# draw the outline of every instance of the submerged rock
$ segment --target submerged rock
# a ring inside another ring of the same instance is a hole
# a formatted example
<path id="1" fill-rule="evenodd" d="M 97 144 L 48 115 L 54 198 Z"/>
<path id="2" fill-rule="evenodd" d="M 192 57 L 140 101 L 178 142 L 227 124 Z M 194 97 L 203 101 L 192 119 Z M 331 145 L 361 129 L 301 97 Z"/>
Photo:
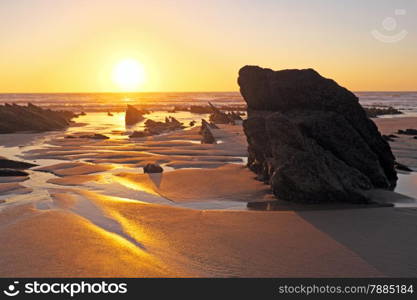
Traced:
<path id="1" fill-rule="evenodd" d="M 332 80 L 323 77 L 312 69 L 274 71 L 254 66 L 247 66 L 240 69 L 238 81 L 241 93 L 248 105 L 248 118 L 243 123 L 248 142 L 248 167 L 257 174 L 259 179 L 269 183 L 276 197 L 284 200 L 308 202 L 368 202 L 364 191 L 373 188 L 391 189 L 395 187 L 397 176 L 394 166 L 395 160 L 388 143 L 383 139 L 376 126 L 368 117 L 355 95 Z"/>
<path id="2" fill-rule="evenodd" d="M 144 119 L 143 115 L 147 113 L 146 111 L 139 110 L 133 106 L 131 105 L 127 105 L 126 111 L 125 114 L 125 124 L 128 125 L 133 125 L 139 122 L 144 120 Z"/>
<path id="3" fill-rule="evenodd" d="M 34 105 L 29 102 L 27 106 L 21 106 L 14 104 L 8 104 L 0 105 L 0 133 L 11 133 L 23 131 L 39 132 L 61 130 L 69 126 L 72 118 L 76 117 L 74 113 L 67 111 L 53 111 L 49 109 L 44 109 Z"/>
<path id="4" fill-rule="evenodd" d="M 148 163 L 144 168 L 143 166 L 144 173 L 162 173 L 163 171 L 163 169 L 160 165 L 156 164 Z"/>

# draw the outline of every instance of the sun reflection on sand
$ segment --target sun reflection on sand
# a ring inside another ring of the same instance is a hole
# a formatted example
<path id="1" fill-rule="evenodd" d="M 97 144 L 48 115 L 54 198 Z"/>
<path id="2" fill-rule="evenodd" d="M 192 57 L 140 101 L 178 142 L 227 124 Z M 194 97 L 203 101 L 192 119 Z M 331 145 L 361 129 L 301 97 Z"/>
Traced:
<path id="1" fill-rule="evenodd" d="M 130 189 L 132 189 L 138 191 L 142 191 L 159 197 L 159 193 L 156 192 L 154 187 L 152 187 L 153 183 L 150 181 L 142 181 L 144 180 L 138 181 L 133 181 L 127 178 L 123 178 L 123 173 L 119 174 L 115 175 L 117 176 L 113 176 L 113 180 L 118 183 Z"/>

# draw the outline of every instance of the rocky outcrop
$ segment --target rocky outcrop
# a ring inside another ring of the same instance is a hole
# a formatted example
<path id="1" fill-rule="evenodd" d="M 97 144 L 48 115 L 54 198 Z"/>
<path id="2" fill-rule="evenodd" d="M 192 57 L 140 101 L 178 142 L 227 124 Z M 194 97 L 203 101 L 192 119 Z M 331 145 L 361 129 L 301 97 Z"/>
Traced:
<path id="1" fill-rule="evenodd" d="M 247 66 L 240 69 L 238 82 L 240 86 L 241 93 L 248 105 L 248 118 L 243 123 L 248 142 L 248 167 L 258 175 L 258 179 L 270 184 L 275 195 L 282 200 L 309 202 L 368 202 L 364 191 L 373 188 L 391 189 L 395 186 L 397 178 L 394 166 L 395 160 L 388 143 L 383 139 L 376 126 L 368 117 L 355 95 L 332 80 L 324 78 L 313 69 L 273 71 L 254 66 Z"/>
<path id="2" fill-rule="evenodd" d="M 205 126 L 201 126 L 200 135 L 201 133 L 201 143 L 204 144 L 216 144 L 216 139 L 211 131 L 210 126 L 208 125 L 203 125 Z"/>
<path id="3" fill-rule="evenodd" d="M 170 116 L 165 118 L 165 122 L 154 121 L 149 119 L 145 121 L 145 132 L 146 132 L 150 135 L 156 135 L 176 130 L 184 129 L 186 127 L 183 124 L 173 117 Z"/>
<path id="4" fill-rule="evenodd" d="M 74 113 L 67 111 L 53 111 L 49 109 L 44 109 L 34 105 L 29 102 L 27 106 L 21 106 L 14 104 L 8 104 L 0 105 L 0 133 L 11 133 L 24 131 L 39 132 L 61 130 L 69 126 L 72 118 L 76 116 Z"/>
<path id="5" fill-rule="evenodd" d="M 234 120 L 232 116 L 223 112 L 219 109 L 215 107 L 212 103 L 208 102 L 212 110 L 212 113 L 209 118 L 210 122 L 217 124 L 234 124 Z"/>
<path id="6" fill-rule="evenodd" d="M 133 125 L 139 122 L 144 120 L 144 119 L 143 115 L 147 113 L 147 111 L 139 110 L 133 106 L 131 105 L 127 105 L 126 111 L 125 114 L 125 124 L 128 125 Z"/>
<path id="7" fill-rule="evenodd" d="M 183 124 L 173 117 L 170 116 L 165 118 L 165 122 L 161 122 L 152 120 L 149 119 L 145 121 L 145 129 L 142 131 L 135 131 L 128 137 L 133 138 L 139 138 L 156 135 L 169 132 L 171 131 L 184 129 L 186 127 Z"/>

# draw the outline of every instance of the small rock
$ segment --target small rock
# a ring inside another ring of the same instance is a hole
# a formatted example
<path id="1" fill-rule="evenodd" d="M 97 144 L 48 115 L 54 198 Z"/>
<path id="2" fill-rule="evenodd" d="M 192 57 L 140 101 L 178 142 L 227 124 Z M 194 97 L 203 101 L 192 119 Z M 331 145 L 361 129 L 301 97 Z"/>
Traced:
<path id="1" fill-rule="evenodd" d="M 194 120 L 190 122 L 189 125 L 191 127 L 195 125 L 196 124 L 196 120 L 195 122 Z"/>
<path id="2" fill-rule="evenodd" d="M 163 171 L 163 169 L 160 165 L 156 164 L 148 163 L 144 168 L 143 166 L 144 173 L 162 173 Z"/>

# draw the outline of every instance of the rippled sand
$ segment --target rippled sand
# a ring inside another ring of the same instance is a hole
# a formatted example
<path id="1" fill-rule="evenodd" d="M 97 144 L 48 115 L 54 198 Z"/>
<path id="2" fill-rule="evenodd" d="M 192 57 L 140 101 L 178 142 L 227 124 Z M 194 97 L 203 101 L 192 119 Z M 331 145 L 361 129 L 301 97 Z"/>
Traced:
<path id="1" fill-rule="evenodd" d="M 416 276 L 417 264 L 414 253 L 417 246 L 417 206 L 412 198 L 389 192 L 375 191 L 374 197 L 389 202 L 407 203 L 408 207 L 348 209 L 342 208 L 317 210 L 299 209 L 283 209 L 279 211 L 250 211 L 246 209 L 246 202 L 272 199 L 268 186 L 254 180 L 254 175 L 245 168 L 246 142 L 241 126 L 222 126 L 213 132 L 220 143 L 213 145 L 201 145 L 198 126 L 158 136 L 131 140 L 127 137 L 120 113 L 110 118 L 103 113 L 88 115 L 78 120 L 81 126 L 72 127 L 66 132 L 45 134 L 39 144 L 39 138 L 21 139 L 3 150 L 5 155 L 14 153 L 18 158 L 37 163 L 39 167 L 32 169 L 28 181 L 0 182 L 0 198 L 6 201 L 0 207 L 0 276 L 60 276 L 201 277 L 340 277 Z M 404 161 L 411 162 L 410 166 L 416 168 L 414 152 L 409 137 L 401 137 L 392 144 L 394 152 Z M 396 126 L 411 128 L 413 124 L 395 122 L 390 119 L 380 119 L 376 122 L 384 134 L 392 133 Z M 66 134 L 99 132 L 110 136 L 110 140 L 66 139 Z M 156 162 L 164 167 L 164 174 L 143 174 L 141 167 L 149 162 Z M 186 115 L 184 121 L 199 117 Z"/>

